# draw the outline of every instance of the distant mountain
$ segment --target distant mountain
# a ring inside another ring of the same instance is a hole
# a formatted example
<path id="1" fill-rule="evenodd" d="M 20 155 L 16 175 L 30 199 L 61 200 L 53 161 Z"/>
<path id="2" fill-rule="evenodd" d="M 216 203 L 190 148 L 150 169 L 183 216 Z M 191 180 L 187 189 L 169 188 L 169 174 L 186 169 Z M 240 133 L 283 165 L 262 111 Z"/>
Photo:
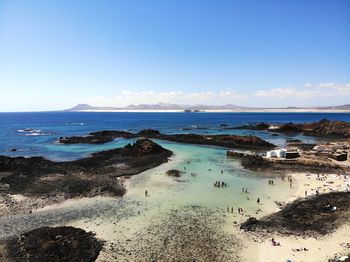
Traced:
<path id="1" fill-rule="evenodd" d="M 97 110 L 120 110 L 120 108 L 112 107 L 98 107 L 92 106 L 88 104 L 79 104 L 69 109 L 65 110 L 66 111 L 80 111 Z"/>
<path id="2" fill-rule="evenodd" d="M 219 106 L 204 105 L 200 104 L 196 105 L 182 105 L 167 103 L 159 103 L 157 104 L 145 104 L 133 105 L 129 105 L 125 107 L 97 107 L 86 104 L 79 104 L 71 108 L 66 110 L 67 111 L 95 111 L 102 110 L 100 111 L 107 110 L 231 110 L 243 108 L 245 107 L 242 107 L 230 104 Z"/>
<path id="3" fill-rule="evenodd" d="M 268 108 L 246 107 L 230 104 L 214 106 L 216 105 L 205 105 L 201 104 L 193 105 L 181 105 L 169 103 L 159 103 L 157 104 L 148 104 L 130 105 L 123 107 L 100 107 L 92 106 L 88 104 L 79 104 L 64 111 L 164 111 L 168 110 L 185 111 L 189 112 L 192 111 L 221 111 L 219 110 L 228 111 L 272 111 L 276 112 L 281 111 L 291 112 L 296 111 L 325 111 L 350 110 L 350 104 L 348 104 L 337 106 L 310 107 L 294 107 Z"/>
<path id="4" fill-rule="evenodd" d="M 183 106 L 175 104 L 167 103 L 159 103 L 157 104 L 149 104 L 131 105 L 127 106 L 122 108 L 122 109 L 127 110 L 183 110 Z"/>
<path id="5" fill-rule="evenodd" d="M 328 109 L 343 110 L 350 110 L 350 104 L 344 104 L 346 105 L 334 106 L 330 106 L 322 107 L 318 107 L 321 109 Z"/>

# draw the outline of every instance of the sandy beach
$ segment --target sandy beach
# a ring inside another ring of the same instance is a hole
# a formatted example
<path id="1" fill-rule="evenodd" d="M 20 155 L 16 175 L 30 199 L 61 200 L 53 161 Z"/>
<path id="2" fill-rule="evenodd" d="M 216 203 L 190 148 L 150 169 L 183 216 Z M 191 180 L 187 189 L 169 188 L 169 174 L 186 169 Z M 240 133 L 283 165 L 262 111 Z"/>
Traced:
<path id="1" fill-rule="evenodd" d="M 325 236 L 313 237 L 284 236 L 277 233 L 263 236 L 253 233 L 247 233 L 239 229 L 239 224 L 246 220 L 247 216 L 252 216 L 261 217 L 269 214 L 272 209 L 262 207 L 262 212 L 255 214 L 247 213 L 243 214 L 237 214 L 236 209 L 233 214 L 222 211 L 217 212 L 222 215 L 213 217 L 214 220 L 221 224 L 216 230 L 215 234 L 221 234 L 225 235 L 226 241 L 231 241 L 234 246 L 240 248 L 227 253 L 231 255 L 225 257 L 233 261 L 254 261 L 258 262 L 271 261 L 303 261 L 307 262 L 326 261 L 336 256 L 340 257 L 348 254 L 350 250 L 346 245 L 350 240 L 349 232 L 350 228 L 349 224 L 343 226 L 331 234 Z M 168 229 L 158 231 L 155 228 L 165 221 L 160 220 L 146 219 L 142 220 L 143 225 L 137 224 L 138 219 L 137 214 L 134 218 L 116 226 L 114 222 L 104 222 L 101 220 L 96 223 L 76 222 L 71 225 L 96 232 L 97 236 L 108 240 L 109 244 L 102 252 L 98 261 L 107 261 L 114 258 L 114 250 L 125 238 L 125 242 L 142 241 L 146 242 L 150 241 L 155 243 L 159 242 L 158 235 L 153 232 L 155 230 L 160 234 L 164 234 Z M 308 191 L 308 195 L 313 195 L 318 188 L 322 194 L 333 191 L 345 191 L 349 180 L 336 174 L 320 176 L 315 174 L 295 173 L 290 175 L 295 182 L 293 184 L 293 193 L 286 199 L 286 203 L 296 199 L 305 197 L 305 191 Z M 134 254 L 135 248 L 135 243 L 131 245 L 126 245 L 129 249 L 133 261 L 141 261 L 139 257 Z M 128 256 L 127 252 L 120 252 L 118 258 L 121 261 L 128 261 Z M 273 238 L 280 242 L 281 246 L 273 246 L 270 239 Z M 141 233 L 144 227 L 148 230 L 146 236 Z M 275 205 L 271 208 L 278 212 L 279 206 Z M 139 243 L 137 245 L 142 245 L 146 248 L 151 246 Z M 135 239 L 135 235 L 142 236 L 139 240 Z M 200 218 L 203 219 L 208 219 L 208 214 Z M 172 250 L 169 254 L 176 254 L 176 250 Z M 186 215 L 188 211 L 178 210 Z M 306 248 L 308 251 L 297 251 Z M 174 223 L 170 223 L 169 227 L 174 226 Z M 182 216 L 173 218 L 179 220 Z M 145 250 L 139 251 L 148 254 Z M 195 235 L 199 234 L 196 232 L 191 232 Z M 112 232 L 110 228 L 114 228 Z M 221 237 L 218 241 L 222 241 Z M 228 249 L 224 249 L 226 253 Z"/>
<path id="2" fill-rule="evenodd" d="M 325 236 L 313 237 L 283 236 L 279 234 L 273 234 L 263 238 L 252 233 L 248 237 L 244 237 L 247 248 L 242 253 L 242 257 L 247 261 L 266 261 L 277 262 L 281 261 L 316 262 L 321 262 L 338 257 L 347 256 L 350 252 L 350 225 L 346 224 L 331 234 Z M 345 191 L 350 185 L 349 177 L 340 176 L 333 174 L 322 175 L 301 173 L 293 173 L 289 175 L 295 180 L 294 186 L 296 189 L 295 194 L 291 195 L 287 202 L 290 202 L 298 198 L 304 198 L 307 191 L 308 196 L 315 195 L 317 188 L 322 193 L 341 191 Z M 271 240 L 273 238 L 280 242 L 281 246 L 273 246 Z M 305 247 L 307 251 L 303 250 Z"/>

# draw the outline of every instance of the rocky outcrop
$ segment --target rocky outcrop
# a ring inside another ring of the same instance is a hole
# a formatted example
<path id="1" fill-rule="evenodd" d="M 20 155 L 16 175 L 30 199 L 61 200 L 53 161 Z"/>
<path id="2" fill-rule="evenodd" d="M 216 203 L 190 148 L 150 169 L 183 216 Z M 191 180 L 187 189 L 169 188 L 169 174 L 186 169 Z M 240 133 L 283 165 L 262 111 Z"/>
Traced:
<path id="1" fill-rule="evenodd" d="M 294 201 L 286 206 L 281 211 L 265 217 L 259 220 L 252 218 L 249 219 L 241 225 L 241 229 L 248 231 L 253 231 L 257 232 L 261 231 L 274 232 L 278 232 L 282 234 L 293 235 L 315 235 L 319 234 L 324 235 L 332 232 L 339 227 L 350 221 L 350 192 L 334 192 L 332 193 L 322 194 Z"/>
<path id="2" fill-rule="evenodd" d="M 133 138 L 137 136 L 129 132 L 123 131 L 110 131 L 106 130 L 108 131 L 101 131 L 88 133 L 90 134 L 86 136 L 59 137 L 59 142 L 65 144 L 103 144 L 112 141 L 117 138 Z"/>
<path id="3" fill-rule="evenodd" d="M 266 150 L 275 148 L 276 146 L 258 137 L 254 136 L 222 135 L 209 135 L 187 134 L 173 134 L 169 135 L 160 133 L 158 130 L 149 129 L 145 129 L 137 133 L 132 133 L 120 131 L 104 131 L 91 133 L 87 136 L 77 137 L 63 137 L 59 139 L 60 143 L 68 144 L 81 143 L 103 143 L 111 141 L 117 137 L 130 138 L 139 137 L 152 138 L 176 142 L 180 143 L 193 144 L 198 144 L 218 146 L 226 147 L 230 148 L 249 149 Z"/>
<path id="4" fill-rule="evenodd" d="M 169 176 L 174 177 L 181 177 L 182 172 L 178 170 L 174 169 L 170 170 L 169 170 L 165 173 Z"/>
<path id="5" fill-rule="evenodd" d="M 349 122 L 339 121 L 332 121 L 325 119 L 322 120 L 314 123 L 306 124 L 303 126 L 303 132 L 307 135 L 322 137 L 333 137 L 346 138 L 350 138 L 350 124 Z"/>
<path id="6" fill-rule="evenodd" d="M 243 167 L 250 170 L 277 173 L 303 172 L 322 173 L 347 173 L 348 171 L 345 166 L 340 166 L 331 162 L 326 162 L 319 159 L 311 160 L 313 159 L 269 159 L 259 155 L 252 154 L 248 154 L 236 152 L 228 151 L 227 155 L 238 159 Z"/>
<path id="7" fill-rule="evenodd" d="M 0 183 L 8 185 L 7 192 L 13 194 L 25 194 L 33 196 L 54 196 L 59 194 L 63 194 L 68 198 L 79 196 L 92 196 L 104 194 L 111 195 L 123 195 L 125 190 L 122 184 L 117 179 L 118 176 L 133 175 L 162 164 L 171 156 L 172 152 L 164 148 L 152 141 L 147 139 L 136 140 L 135 144 L 129 144 L 123 148 L 121 148 L 95 153 L 89 157 L 74 161 L 66 162 L 54 162 L 41 157 L 33 157 L 29 158 L 0 156 L 0 171 L 3 175 L 1 176 Z"/>
<path id="8" fill-rule="evenodd" d="M 270 126 L 270 124 L 263 122 L 259 122 L 261 123 L 258 123 L 254 125 L 245 125 L 237 127 L 232 127 L 229 129 L 239 129 L 256 130 L 267 130 Z"/>
<path id="9" fill-rule="evenodd" d="M 42 227 L 23 234 L 19 237 L 15 237 L 5 242 L 5 259 L 8 261 L 27 261 L 31 262 L 50 261 L 55 261 L 59 262 L 64 261 L 82 261 L 91 262 L 96 260 L 103 246 L 102 241 L 96 239 L 92 232 L 87 232 L 82 229 L 71 227 Z"/>
<path id="10" fill-rule="evenodd" d="M 265 123 L 259 123 L 255 125 L 245 125 L 240 127 L 236 127 L 236 129 L 264 130 L 281 133 L 303 133 L 304 135 L 320 137 L 339 138 L 350 138 L 350 123 L 342 121 L 332 121 L 325 119 L 321 119 L 323 120 L 317 122 L 303 123 L 292 123 L 292 122 L 284 124 L 277 125 L 277 126 Z"/>

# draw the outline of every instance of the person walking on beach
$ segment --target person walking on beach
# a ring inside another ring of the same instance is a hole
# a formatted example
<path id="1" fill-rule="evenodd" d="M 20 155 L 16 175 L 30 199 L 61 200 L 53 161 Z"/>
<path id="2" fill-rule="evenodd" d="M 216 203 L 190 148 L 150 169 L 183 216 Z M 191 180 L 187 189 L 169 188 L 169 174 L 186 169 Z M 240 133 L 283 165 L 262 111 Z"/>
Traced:
<path id="1" fill-rule="evenodd" d="M 145 191 L 145 197 L 149 196 L 148 195 L 148 191 L 146 189 Z"/>
<path id="2" fill-rule="evenodd" d="M 257 202 L 259 205 L 260 201 L 260 198 L 258 197 Z"/>

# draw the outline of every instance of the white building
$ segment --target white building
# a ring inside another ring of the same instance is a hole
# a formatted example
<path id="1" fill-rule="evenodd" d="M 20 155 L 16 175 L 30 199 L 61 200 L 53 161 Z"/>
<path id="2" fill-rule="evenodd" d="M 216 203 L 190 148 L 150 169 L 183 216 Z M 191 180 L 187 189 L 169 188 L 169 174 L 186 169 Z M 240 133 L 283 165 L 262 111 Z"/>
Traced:
<path id="1" fill-rule="evenodd" d="M 287 150 L 285 149 L 277 149 L 275 150 L 267 151 L 266 156 L 268 158 L 285 158 L 286 156 L 286 154 Z"/>

